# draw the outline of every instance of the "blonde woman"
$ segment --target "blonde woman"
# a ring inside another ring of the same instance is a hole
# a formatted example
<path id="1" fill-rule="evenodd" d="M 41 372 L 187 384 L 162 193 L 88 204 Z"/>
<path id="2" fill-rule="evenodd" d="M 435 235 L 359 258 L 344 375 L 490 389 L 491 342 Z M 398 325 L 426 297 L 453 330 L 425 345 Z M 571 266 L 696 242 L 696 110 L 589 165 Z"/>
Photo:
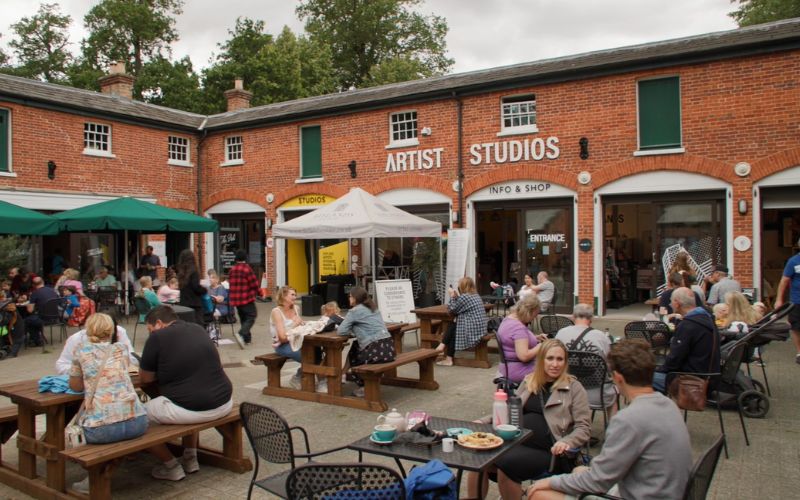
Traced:
<path id="1" fill-rule="evenodd" d="M 157 294 L 153 289 L 152 278 L 148 275 L 140 277 L 139 280 L 140 290 L 136 293 L 136 297 L 144 299 L 150 305 L 150 309 L 160 306 L 161 302 Z M 142 314 L 139 314 L 139 322 L 144 324 L 144 317 L 146 313 Z"/>
<path id="2" fill-rule="evenodd" d="M 548 339 L 540 344 L 533 372 L 524 379 L 517 390 L 517 394 L 522 400 L 522 427 L 532 430 L 532 437 L 510 450 L 495 462 L 498 474 L 498 488 L 502 498 L 519 498 L 522 494 L 521 482 L 539 477 L 553 466 L 552 472 L 557 474 L 571 472 L 574 460 L 567 456 L 569 450 L 582 447 L 590 438 L 591 424 L 588 397 L 584 388 L 574 377 L 568 374 L 568 353 L 564 343 L 555 339 Z M 470 475 L 470 497 L 475 495 L 477 475 Z M 483 418 L 484 423 L 491 423 L 491 417 Z M 489 483 L 483 482 L 484 493 Z"/>
<path id="3" fill-rule="evenodd" d="M 122 343 L 110 343 L 115 326 L 112 318 L 108 314 L 98 313 L 90 316 L 86 323 L 86 341 L 75 350 L 69 376 L 69 387 L 76 392 L 85 391 L 85 406 L 78 422 L 83 428 L 86 442 L 92 444 L 111 443 L 135 438 L 144 434 L 148 425 L 146 410 L 139 400 L 128 372 L 129 362 L 128 347 Z M 72 486 L 79 491 L 88 491 L 88 478 Z"/>
<path id="4" fill-rule="evenodd" d="M 747 298 L 740 292 L 734 292 L 726 293 L 724 304 L 728 307 L 728 312 L 720 329 L 724 341 L 740 338 L 749 332 L 749 326 L 757 322 L 760 318 L 757 312 L 750 304 Z"/>
<path id="5" fill-rule="evenodd" d="M 272 345 L 276 353 L 294 360 L 301 363 L 301 352 L 292 350 L 287 333 L 291 329 L 304 323 L 297 309 L 296 303 L 297 295 L 295 288 L 284 286 L 278 290 L 277 297 L 277 306 L 272 310 L 270 318 L 270 331 L 273 343 Z M 302 367 L 300 367 L 292 378 L 289 383 L 292 387 L 300 389 L 301 381 Z"/>

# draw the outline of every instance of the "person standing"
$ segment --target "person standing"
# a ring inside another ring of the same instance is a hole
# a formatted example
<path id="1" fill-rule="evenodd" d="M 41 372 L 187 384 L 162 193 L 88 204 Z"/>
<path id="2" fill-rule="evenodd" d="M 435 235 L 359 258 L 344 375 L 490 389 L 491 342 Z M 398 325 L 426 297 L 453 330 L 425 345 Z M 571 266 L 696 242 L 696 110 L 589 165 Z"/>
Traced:
<path id="1" fill-rule="evenodd" d="M 779 308 L 784 304 L 787 291 L 789 291 L 789 300 L 794 306 L 788 317 L 791 329 L 791 334 L 797 353 L 795 359 L 796 363 L 800 364 L 800 257 L 800 251 L 788 260 L 784 269 L 783 275 L 779 283 L 775 305 L 775 309 Z M 797 246 L 800 247 L 800 237 L 797 242 Z"/>
<path id="2" fill-rule="evenodd" d="M 713 306 L 715 304 L 724 302 L 725 296 L 728 293 L 733 291 L 740 292 L 742 291 L 740 283 L 736 280 L 728 276 L 728 268 L 724 266 L 719 265 L 715 267 L 715 271 L 712 276 L 712 280 L 714 283 L 709 292 L 707 303 Z"/>
<path id="3" fill-rule="evenodd" d="M 149 276 L 153 281 L 156 277 L 156 271 L 160 264 L 160 260 L 158 256 L 153 253 L 153 246 L 148 245 L 145 250 L 145 254 L 140 257 L 140 274 L 143 276 Z"/>
<path id="4" fill-rule="evenodd" d="M 199 275 L 193 250 L 185 249 L 179 255 L 177 265 L 177 275 L 179 283 L 180 296 L 178 304 L 193 309 L 195 318 L 194 322 L 201 326 L 205 325 L 204 319 L 203 300 L 202 298 L 207 292 L 206 288 L 201 285 L 199 281 Z"/>
<path id="5" fill-rule="evenodd" d="M 549 279 L 548 272 L 542 271 L 537 274 L 537 285 L 533 286 L 532 290 L 537 293 L 540 303 L 540 311 L 545 312 L 550 311 L 550 307 L 555 306 L 552 303 L 555 293 L 555 286 Z"/>
<path id="6" fill-rule="evenodd" d="M 228 295 L 229 307 L 236 307 L 240 319 L 241 327 L 236 338 L 242 348 L 244 344 L 250 344 L 252 340 L 251 329 L 257 317 L 255 302 L 259 289 L 259 283 L 254 272 L 246 261 L 247 255 L 246 250 L 240 249 L 235 252 L 235 265 L 230 269 L 228 277 L 229 286 Z"/>

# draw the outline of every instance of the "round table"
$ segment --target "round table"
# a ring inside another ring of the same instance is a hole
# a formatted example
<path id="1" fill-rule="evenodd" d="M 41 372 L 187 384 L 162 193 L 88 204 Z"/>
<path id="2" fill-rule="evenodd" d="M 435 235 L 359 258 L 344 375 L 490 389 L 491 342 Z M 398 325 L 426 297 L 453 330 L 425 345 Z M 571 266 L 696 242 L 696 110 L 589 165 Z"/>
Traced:
<path id="1" fill-rule="evenodd" d="M 172 308 L 180 319 L 186 322 L 195 322 L 195 312 L 192 308 L 175 304 L 165 304 Z"/>

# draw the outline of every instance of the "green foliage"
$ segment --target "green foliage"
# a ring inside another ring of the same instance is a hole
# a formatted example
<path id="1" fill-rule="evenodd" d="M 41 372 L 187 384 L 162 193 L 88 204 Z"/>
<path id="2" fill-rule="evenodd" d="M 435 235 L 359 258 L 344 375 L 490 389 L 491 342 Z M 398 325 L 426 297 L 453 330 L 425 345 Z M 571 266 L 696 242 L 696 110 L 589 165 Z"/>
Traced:
<path id="1" fill-rule="evenodd" d="M 731 3 L 739 3 L 739 8 L 729 14 L 737 23 L 741 27 L 792 18 L 800 17 L 800 0 L 731 0 Z"/>
<path id="2" fill-rule="evenodd" d="M 135 82 L 134 91 L 137 95 L 141 95 L 145 102 L 177 109 L 202 113 L 205 109 L 199 84 L 199 77 L 194 71 L 190 60 L 188 56 L 178 61 L 172 62 L 159 55 L 144 64 L 140 73 Z"/>
<path id="3" fill-rule="evenodd" d="M 90 9 L 84 19 L 85 27 L 90 33 L 83 46 L 84 57 L 88 60 L 96 61 L 102 68 L 116 61 L 123 61 L 132 75 L 138 77 L 146 61 L 170 52 L 169 45 L 178 39 L 178 34 L 175 28 L 175 16 L 182 12 L 183 0 L 103 0 Z"/>
<path id="4" fill-rule="evenodd" d="M 8 270 L 13 267 L 19 267 L 27 265 L 30 247 L 30 242 L 28 238 L 24 238 L 16 235 L 8 235 L 6 236 L 0 236 L 0 276 L 4 277 L 8 275 Z"/>
<path id="5" fill-rule="evenodd" d="M 234 30 L 229 30 L 230 39 L 219 45 L 221 52 L 216 59 L 216 63 L 203 72 L 203 85 L 209 106 L 208 112 L 220 112 L 226 109 L 224 91 L 231 89 L 236 78 L 242 78 L 248 91 L 253 93 L 251 105 L 255 106 L 333 92 L 335 88 L 335 83 L 331 70 L 330 50 L 315 44 L 304 37 L 298 37 L 286 26 L 277 38 L 265 32 L 265 25 L 263 21 L 246 18 L 238 18 Z"/>
<path id="6" fill-rule="evenodd" d="M 420 238 L 414 245 L 412 265 L 412 269 L 416 274 L 420 276 L 420 282 L 423 283 L 422 289 L 425 293 L 432 291 L 435 284 L 435 276 L 441 265 L 440 256 L 440 248 L 438 238 Z"/>
<path id="7" fill-rule="evenodd" d="M 43 80 L 49 82 L 63 82 L 66 77 L 66 71 L 72 57 L 67 48 L 69 43 L 68 30 L 72 20 L 69 15 L 61 15 L 58 4 L 40 4 L 38 12 L 30 17 L 24 17 L 18 22 L 10 25 L 16 37 L 8 43 L 13 50 L 19 63 L 15 69 L 16 75 Z"/>
<path id="8" fill-rule="evenodd" d="M 453 60 L 446 57 L 446 36 L 448 27 L 445 19 L 439 16 L 425 16 L 411 10 L 420 4 L 423 0 L 303 0 L 295 11 L 300 19 L 305 21 L 305 28 L 311 39 L 320 45 L 330 47 L 338 87 L 343 90 L 378 83 L 389 83 L 385 78 L 390 77 L 406 79 L 444 74 L 453 66 Z"/>

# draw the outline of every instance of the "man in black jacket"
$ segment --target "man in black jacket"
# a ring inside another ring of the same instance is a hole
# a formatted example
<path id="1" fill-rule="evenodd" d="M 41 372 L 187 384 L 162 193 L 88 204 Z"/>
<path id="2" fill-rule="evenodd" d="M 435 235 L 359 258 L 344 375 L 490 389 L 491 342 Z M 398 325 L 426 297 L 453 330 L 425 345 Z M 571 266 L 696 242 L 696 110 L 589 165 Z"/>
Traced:
<path id="1" fill-rule="evenodd" d="M 691 373 L 720 372 L 720 362 L 719 337 L 713 318 L 704 308 L 696 306 L 694 294 L 690 289 L 682 287 L 674 290 L 671 297 L 671 306 L 676 313 L 682 316 L 671 342 L 670 351 L 663 365 L 657 368 L 653 381 L 653 387 L 660 392 L 665 392 L 669 384 L 667 374 L 671 372 L 687 372 Z"/>

